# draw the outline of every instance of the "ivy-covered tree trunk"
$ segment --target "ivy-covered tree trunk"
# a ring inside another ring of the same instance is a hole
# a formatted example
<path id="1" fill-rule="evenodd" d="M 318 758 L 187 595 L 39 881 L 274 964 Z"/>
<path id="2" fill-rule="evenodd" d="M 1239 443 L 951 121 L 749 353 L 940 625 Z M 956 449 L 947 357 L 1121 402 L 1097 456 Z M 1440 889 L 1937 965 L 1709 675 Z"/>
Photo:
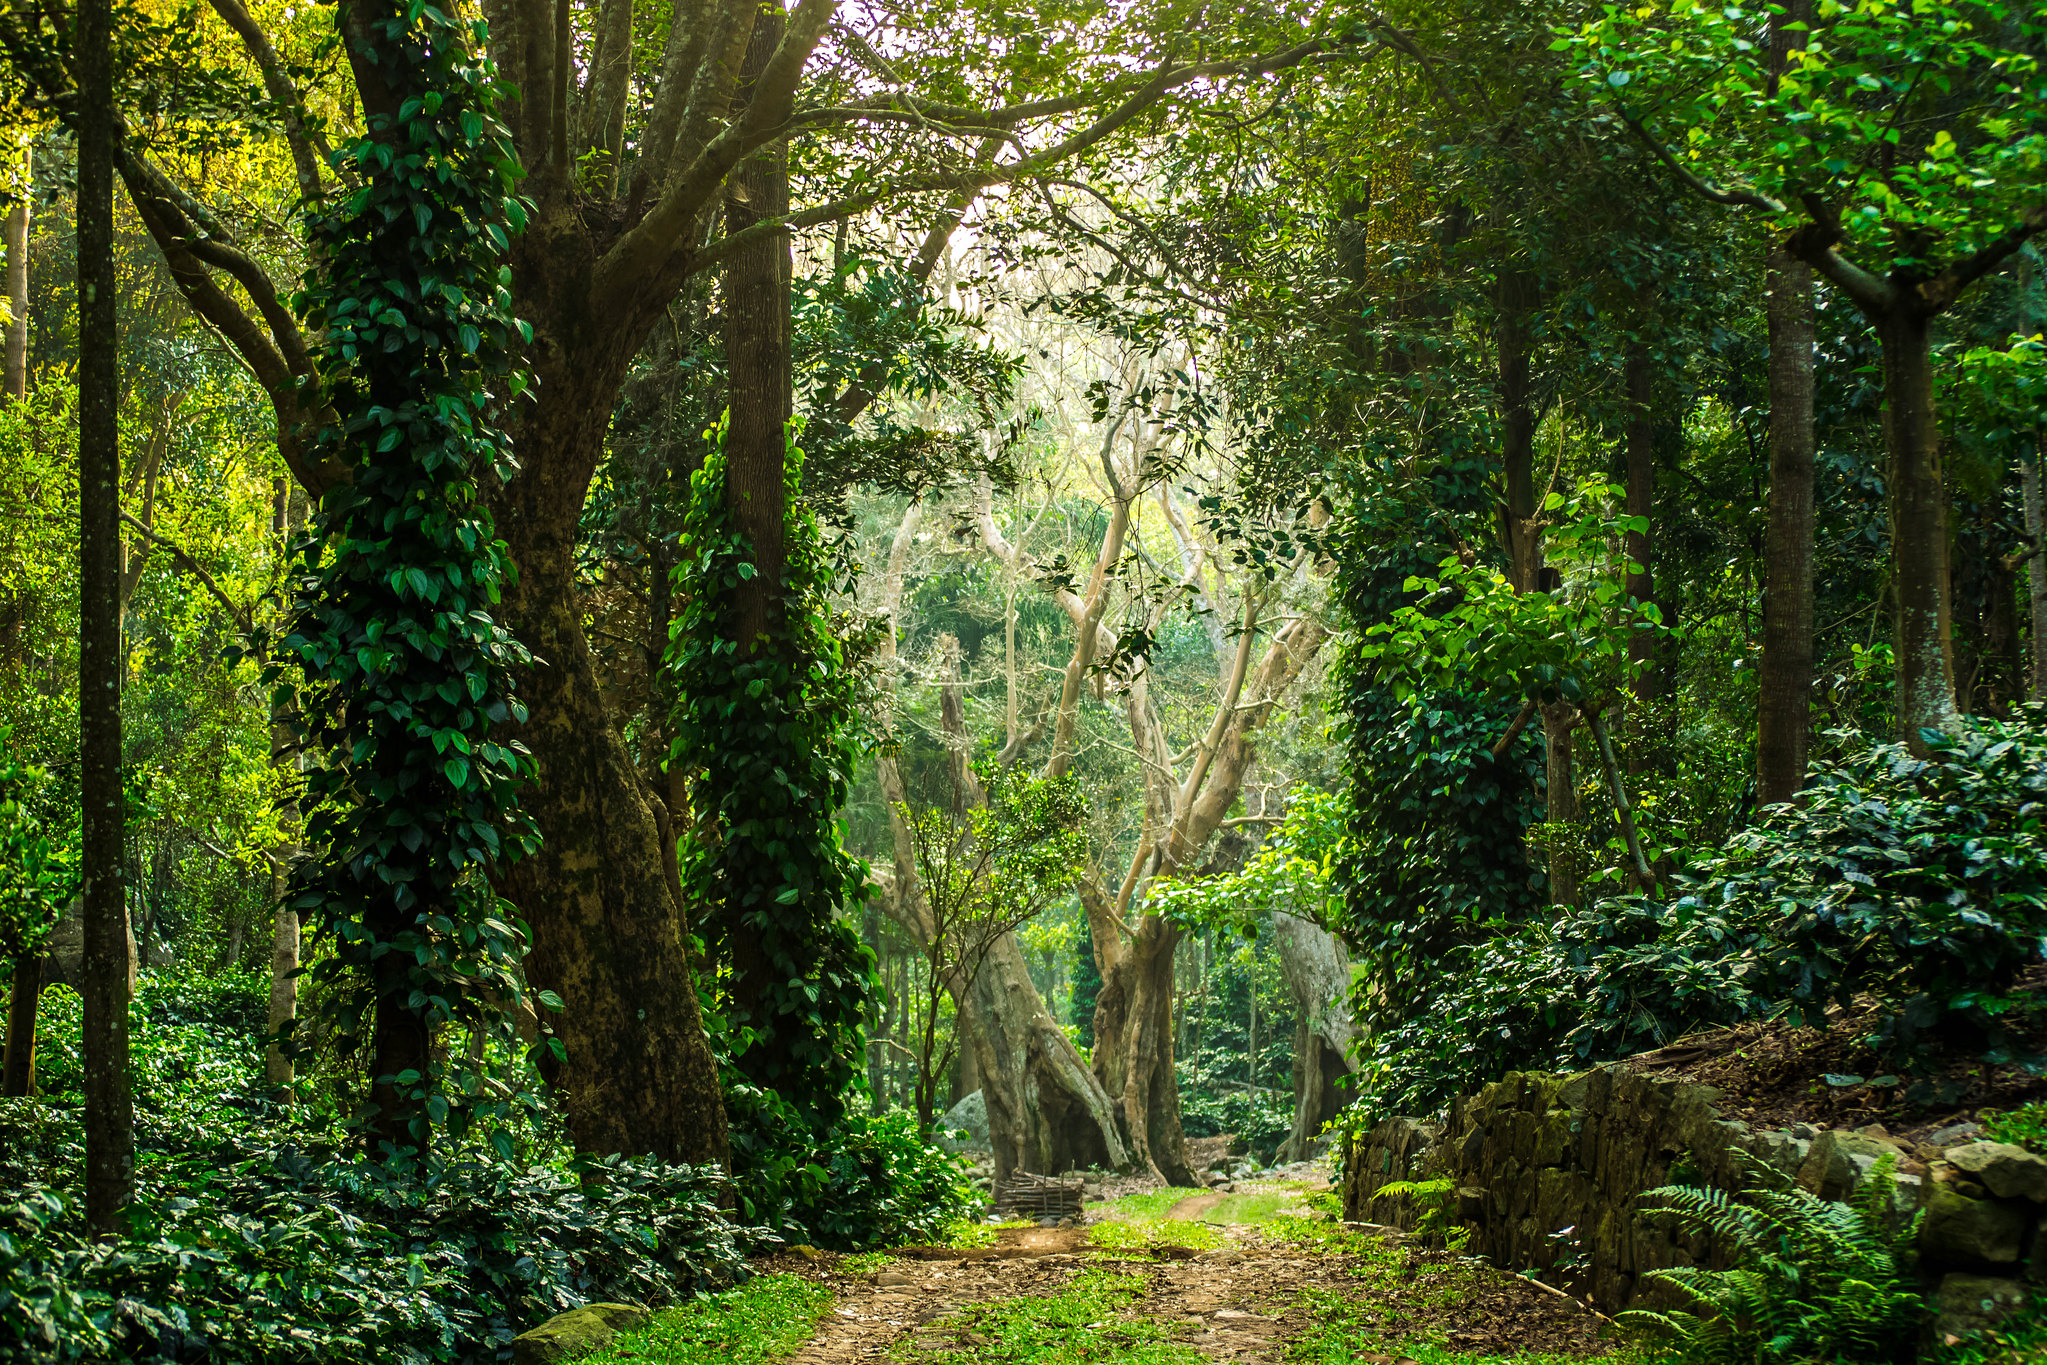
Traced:
<path id="1" fill-rule="evenodd" d="M 791 266 L 787 234 L 774 233 L 733 251 L 723 271 L 723 313 L 728 395 L 725 508 L 731 524 L 750 543 L 754 573 L 732 587 L 732 635 L 743 658 L 771 651 L 782 637 L 782 580 L 786 562 L 784 460 L 794 402 L 790 347 Z M 769 994 L 774 975 L 765 937 L 730 922 L 712 926 L 732 972 L 725 992 L 734 1024 L 775 1033 Z M 728 236 L 788 212 L 787 147 L 778 144 L 743 163 L 730 180 L 724 209 Z M 740 94 L 750 94 L 786 25 L 779 6 L 767 6 L 756 20 L 741 71 Z M 791 1058 L 781 1058 L 774 1069 L 787 1071 Z"/>

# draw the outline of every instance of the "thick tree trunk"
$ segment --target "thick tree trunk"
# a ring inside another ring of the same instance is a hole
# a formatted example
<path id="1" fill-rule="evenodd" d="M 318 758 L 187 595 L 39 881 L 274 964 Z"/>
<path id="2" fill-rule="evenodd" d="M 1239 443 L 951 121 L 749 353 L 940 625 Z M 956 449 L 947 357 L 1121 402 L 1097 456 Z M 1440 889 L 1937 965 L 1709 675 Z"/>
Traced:
<path id="1" fill-rule="evenodd" d="M 1346 1083 L 1354 1068 L 1349 1055 L 1357 1034 L 1350 1005 L 1352 978 L 1349 956 L 1341 941 L 1314 922 L 1282 911 L 1273 915 L 1274 941 L 1297 1013 L 1294 1065 L 1295 1116 L 1289 1136 L 1281 1150 L 1282 1161 L 1304 1160 L 1326 1124 L 1351 1098 Z"/>
<path id="2" fill-rule="evenodd" d="M 2033 548 L 2027 559 L 2029 641 L 2031 666 L 2030 697 L 2035 701 L 2047 699 L 2047 514 L 2043 514 L 2041 462 L 2047 459 L 2047 441 L 2043 441 L 2032 459 L 2024 462 L 2022 469 L 2026 529 Z"/>
<path id="3" fill-rule="evenodd" d="M 1042 1002 L 1013 933 L 997 939 L 959 1007 L 969 1021 L 968 1034 L 988 1111 L 997 1182 L 1016 1170 L 1049 1173 L 1084 1167 L 1122 1169 L 1129 1165 L 1129 1151 L 1119 1135 L 1112 1101 Z"/>
<path id="4" fill-rule="evenodd" d="M 1772 245 L 1765 265 L 1765 306 L 1769 353 L 1769 482 L 1764 576 L 1762 649 L 1758 670 L 1758 800 L 1763 807 L 1791 801 L 1803 784 L 1807 765 L 1813 661 L 1814 599 L 1814 304 L 1812 269 L 1781 246 Z"/>
<path id="5" fill-rule="evenodd" d="M 1530 383 L 1533 340 L 1531 316 L 1537 301 L 1537 284 L 1527 273 L 1517 270 L 1503 274 L 1499 283 L 1497 338 L 1498 354 L 1497 398 L 1502 426 L 1502 459 L 1506 498 L 1502 510 L 1502 530 L 1510 580 L 1517 591 L 1528 591 L 1538 587 L 1542 563 L 1539 494 L 1535 486 L 1534 443 L 1537 420 Z"/>
<path id="6" fill-rule="evenodd" d="M 130 993 L 128 919 L 123 883 L 123 837 L 119 479 L 119 379 L 112 197 L 115 136 L 109 0 L 80 0 L 76 46 L 81 108 L 78 124 L 77 215 L 79 301 L 80 713 L 81 863 L 84 911 L 83 1028 L 87 1223 L 100 1234 L 114 1234 L 133 1195 L 135 1157 L 128 1027 Z"/>
<path id="7" fill-rule="evenodd" d="M 1930 351 L 1930 318 L 1912 307 L 1898 307 L 1880 319 L 1885 393 L 1884 424 L 1890 459 L 1888 475 L 1894 572 L 1897 725 L 1901 736 L 1915 751 L 1923 749 L 1921 729 L 1950 730 L 1957 722 L 1950 612 L 1951 594 L 1947 504 L 1933 391 L 1933 369 Z"/>
<path id="8" fill-rule="evenodd" d="M 946 983 L 956 1007 L 961 1052 L 985 1097 L 997 1182 L 1016 1169 L 1048 1174 L 1080 1167 L 1126 1168 L 1130 1160 L 1116 1122 L 1115 1105 L 1043 1003 L 1014 934 L 1006 931 L 992 945 L 973 980 L 963 988 L 956 979 Z M 877 759 L 878 777 L 891 816 L 897 920 L 924 945 L 933 930 L 924 907 L 908 832 L 899 814 L 905 791 L 894 757 Z M 892 566 L 891 577 L 900 585 L 900 566 Z"/>
<path id="9" fill-rule="evenodd" d="M 581 1152 L 651 1154 L 691 1163 L 724 1162 L 728 1153 L 725 1115 L 716 1070 L 702 1026 L 687 948 L 687 921 L 667 844 L 666 809 L 645 785 L 607 715 L 576 609 L 571 553 L 576 499 L 562 528 L 516 519 L 505 526 L 521 580 L 506 596 L 507 614 L 538 659 L 519 684 L 531 717 L 520 733 L 536 757 L 537 775 L 522 791 L 522 805 L 541 829 L 541 847 L 509 868 L 500 887 L 533 927 L 528 981 L 561 996 L 564 1010 L 548 1018 L 567 1051 L 555 1077 L 565 1091 L 569 1133 Z"/>
<path id="10" fill-rule="evenodd" d="M 1136 935 L 1115 958 L 1101 965 L 1102 985 L 1096 1001 L 1094 1071 L 1105 1093 L 1113 1098 L 1131 1158 L 1174 1186 L 1193 1186 L 1196 1177 L 1187 1163 L 1181 1122 L 1173 1039 L 1174 954 L 1183 931 L 1158 915 L 1145 915 Z"/>

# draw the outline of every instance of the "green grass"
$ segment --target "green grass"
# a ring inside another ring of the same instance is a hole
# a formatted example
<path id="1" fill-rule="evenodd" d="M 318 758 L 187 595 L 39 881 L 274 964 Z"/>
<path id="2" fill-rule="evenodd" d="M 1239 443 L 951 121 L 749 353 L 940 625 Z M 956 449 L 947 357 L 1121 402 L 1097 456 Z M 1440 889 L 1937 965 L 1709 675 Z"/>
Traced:
<path id="1" fill-rule="evenodd" d="M 1104 1218 L 1121 1221 L 1155 1220 L 1161 1218 L 1184 1199 L 1208 1193 L 1203 1189 L 1171 1187 L 1126 1195 L 1098 1207 L 1097 1211 Z"/>
<path id="2" fill-rule="evenodd" d="M 1218 1230 L 1205 1224 L 1184 1220 L 1157 1219 L 1106 1222 L 1089 1228 L 1088 1244 L 1099 1250 L 1123 1252 L 1145 1252 L 1160 1246 L 1174 1246 L 1207 1251 L 1220 1246 L 1223 1238 Z"/>
<path id="3" fill-rule="evenodd" d="M 760 1276 L 733 1290 L 695 1300 L 656 1313 L 645 1325 L 617 1336 L 605 1349 L 580 1358 L 579 1365 L 728 1365 L 768 1365 L 788 1359 L 809 1340 L 834 1301 L 829 1291 L 794 1275 Z"/>
<path id="4" fill-rule="evenodd" d="M 1271 1189 L 1226 1196 L 1222 1202 L 1203 1216 L 1203 1222 L 1225 1225 L 1259 1224 L 1271 1221 L 1286 1207 L 1300 1202 L 1296 1194 L 1285 1189 Z"/>
<path id="5" fill-rule="evenodd" d="M 1000 1230 L 1037 1226 L 1034 1222 L 1027 1220 L 1010 1220 L 998 1223 L 988 1223 L 970 1219 L 960 1219 L 949 1225 L 936 1244 L 961 1249 L 971 1249 L 996 1245 Z"/>
<path id="6" fill-rule="evenodd" d="M 1164 1323 L 1127 1315 L 1127 1310 L 1148 1292 L 1147 1276 L 1091 1267 L 1082 1269 L 1062 1291 L 1044 1297 L 1004 1299 L 977 1305 L 941 1320 L 924 1333 L 931 1340 L 921 1351 L 915 1343 L 898 1346 L 891 1356 L 904 1365 L 942 1361 L 949 1365 L 1075 1365 L 1081 1362 L 1115 1362 L 1119 1365 L 1201 1365 L 1201 1354 L 1172 1340 Z"/>
<path id="7" fill-rule="evenodd" d="M 1590 1358 L 1539 1353 L 1489 1354 L 1453 1351 L 1430 1339 L 1385 1334 L 1370 1315 L 1371 1302 L 1325 1291 L 1303 1290 L 1300 1301 L 1314 1315 L 1314 1325 L 1290 1345 L 1288 1359 L 1301 1365 L 1353 1365 L 1360 1353 L 1371 1351 L 1412 1357 L 1420 1365 L 1648 1365 L 1649 1358 L 1637 1346 L 1622 1347 L 1607 1355 Z M 1462 1295 L 1454 1292 L 1449 1297 L 1453 1302 Z"/>
<path id="8" fill-rule="evenodd" d="M 848 1275 L 863 1275 L 873 1273 L 897 1259 L 891 1251 L 877 1250 L 847 1255 L 841 1258 L 834 1268 L 840 1273 Z"/>

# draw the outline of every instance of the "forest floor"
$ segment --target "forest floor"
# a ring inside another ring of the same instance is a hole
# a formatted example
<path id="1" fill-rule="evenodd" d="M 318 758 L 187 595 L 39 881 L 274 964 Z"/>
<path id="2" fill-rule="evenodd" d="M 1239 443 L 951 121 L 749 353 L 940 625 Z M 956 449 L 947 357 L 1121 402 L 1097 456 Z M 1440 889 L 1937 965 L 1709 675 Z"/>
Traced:
<path id="1" fill-rule="evenodd" d="M 1306 1181 L 1249 1180 L 1227 1193 L 1150 1188 L 1092 1207 L 1077 1226 L 1003 1226 L 990 1244 L 919 1247 L 847 1257 L 786 1253 L 759 1267 L 765 1273 L 734 1295 L 736 1317 L 767 1317 L 781 1324 L 777 1342 L 693 1307 L 690 1321 L 625 1336 L 592 1363 L 772 1365 L 1071 1365 L 1096 1361 L 1151 1365 L 1201 1365 L 1211 1361 L 1266 1365 L 1562 1365 L 1568 1362 L 1633 1359 L 1602 1318 L 1556 1292 L 1467 1260 L 1333 1222 Z"/>

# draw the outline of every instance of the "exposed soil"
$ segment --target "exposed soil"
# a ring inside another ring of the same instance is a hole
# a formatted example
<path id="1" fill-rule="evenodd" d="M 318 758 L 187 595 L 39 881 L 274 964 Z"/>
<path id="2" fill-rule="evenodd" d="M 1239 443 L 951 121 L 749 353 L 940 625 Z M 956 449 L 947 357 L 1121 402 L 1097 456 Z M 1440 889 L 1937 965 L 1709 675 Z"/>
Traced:
<path id="1" fill-rule="evenodd" d="M 900 1259 L 864 1273 L 848 1273 L 846 1257 L 781 1255 L 763 1269 L 803 1275 L 830 1288 L 838 1301 L 812 1341 L 792 1359 L 796 1365 L 841 1365 L 896 1354 L 914 1359 L 955 1354 L 957 1330 L 936 1327 L 939 1321 L 976 1302 L 1056 1294 L 1085 1263 L 1147 1276 L 1148 1291 L 1130 1312 L 1166 1326 L 1171 1336 L 1210 1360 L 1283 1365 L 1289 1345 L 1318 1326 L 1306 1295 L 1340 1296 L 1351 1303 L 1360 1330 L 1396 1341 L 1413 1336 L 1440 1336 L 1452 1350 L 1508 1354 L 1520 1351 L 1592 1356 L 1610 1349 L 1597 1318 L 1567 1299 L 1506 1275 L 1459 1266 L 1439 1253 L 1409 1250 L 1402 1269 L 1390 1270 L 1382 1256 L 1368 1274 L 1364 1257 L 1273 1239 L 1254 1226 L 1222 1228 L 1223 1246 L 1210 1252 L 1160 1246 L 1156 1258 L 1125 1259 L 1088 1251 L 1086 1227 L 1002 1229 L 995 1246 L 973 1249 L 925 1247 L 902 1249 Z M 1225 1197 L 1205 1194 L 1181 1202 L 1169 1216 L 1196 1220 Z M 1406 1357 L 1373 1354 L 1359 1340 L 1350 1358 L 1361 1365 L 1393 1365 Z"/>
<path id="2" fill-rule="evenodd" d="M 1804 1027 L 1780 1021 L 1750 1023 L 1688 1036 L 1664 1048 L 1627 1059 L 1633 1068 L 1711 1086 L 1723 1092 L 1720 1107 L 1728 1117 L 1768 1129 L 1803 1123 L 1840 1129 L 1880 1123 L 1893 1135 L 1917 1141 L 1942 1128 L 2047 1097 L 2047 1079 L 2014 1064 L 1995 1066 L 1982 1062 L 1980 1040 L 1931 1039 L 1910 1058 L 1885 1057 L 1865 1041 L 1885 1019 L 1884 1012 L 1869 1005 L 1851 1012 L 1838 1012 L 1827 1027 Z M 2047 988 L 2047 968 L 2035 967 L 2023 977 L 2014 994 Z M 2047 1041 L 2032 1040 L 2036 1051 Z"/>

